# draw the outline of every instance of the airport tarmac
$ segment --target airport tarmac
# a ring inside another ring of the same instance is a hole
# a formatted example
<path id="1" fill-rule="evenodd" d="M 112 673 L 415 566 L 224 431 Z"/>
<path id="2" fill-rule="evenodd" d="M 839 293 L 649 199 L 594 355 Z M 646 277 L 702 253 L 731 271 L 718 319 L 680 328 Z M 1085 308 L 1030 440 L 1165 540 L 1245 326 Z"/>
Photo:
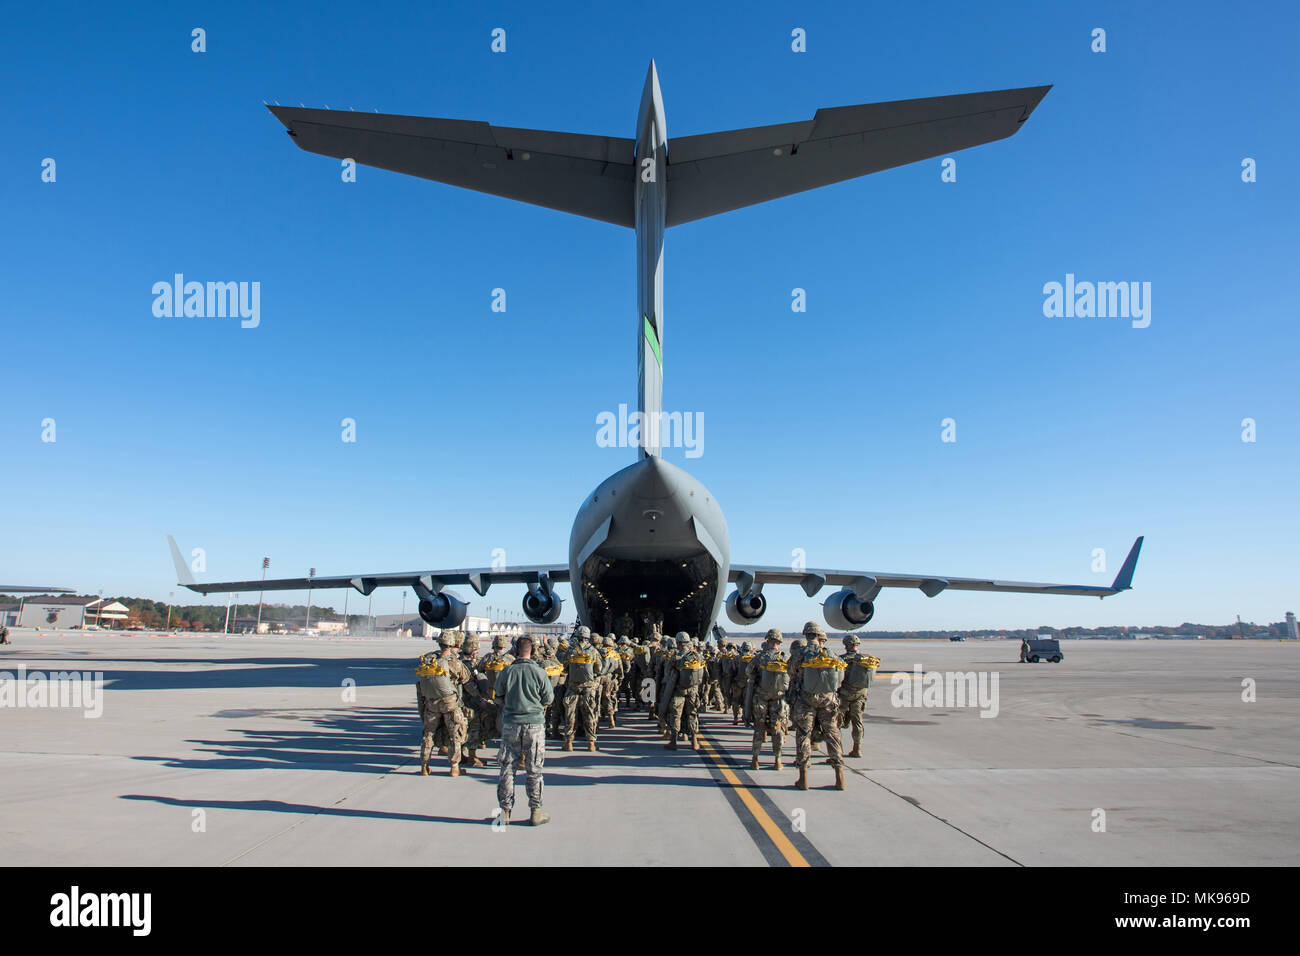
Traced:
<path id="1" fill-rule="evenodd" d="M 794 789 L 793 736 L 786 741 L 787 769 L 775 772 L 766 746 L 760 772 L 749 771 L 749 731 L 714 712 L 703 715 L 704 751 L 666 751 L 645 715 L 624 712 L 617 730 L 602 729 L 600 752 L 547 750 L 545 783 L 550 825 L 494 827 L 495 766 L 450 779 L 442 758 L 431 777 L 420 776 L 412 667 L 426 641 L 96 634 L 53 636 L 20 630 L 0 652 L 0 672 L 102 671 L 103 714 L 94 719 L 73 708 L 0 707 L 0 865 L 697 865 L 706 866 L 821 865 L 1297 865 L 1300 850 L 1300 644 L 1281 642 L 1069 641 L 1062 664 L 1019 665 L 1017 642 L 864 641 L 862 649 L 883 659 L 870 699 L 863 760 L 850 760 L 847 791 L 829 790 L 833 774 L 817 753 L 809 792 Z M 982 672 L 997 676 L 997 716 L 981 718 L 978 706 L 895 707 L 894 694 L 911 696 L 915 673 L 892 684 L 889 672 Z M 523 775 L 519 774 L 515 814 L 526 817 Z M 1254 681 L 1255 701 L 1243 701 L 1243 680 Z"/>

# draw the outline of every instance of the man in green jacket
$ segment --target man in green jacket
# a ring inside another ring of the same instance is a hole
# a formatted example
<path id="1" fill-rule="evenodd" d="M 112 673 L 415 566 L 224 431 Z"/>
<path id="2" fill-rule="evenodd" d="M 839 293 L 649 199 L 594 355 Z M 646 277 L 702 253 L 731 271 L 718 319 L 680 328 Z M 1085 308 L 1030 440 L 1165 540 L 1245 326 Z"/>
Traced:
<path id="1" fill-rule="evenodd" d="M 555 698 L 546 669 L 533 658 L 534 637 L 527 635 L 517 639 L 515 660 L 498 674 L 496 682 L 496 700 L 500 708 L 501 742 L 499 753 L 500 768 L 497 792 L 503 825 L 509 825 L 515 794 L 515 773 L 521 761 L 526 772 L 526 789 L 530 811 L 530 823 L 534 826 L 545 824 L 551 818 L 542 809 L 544 756 L 545 750 L 545 709 Z"/>

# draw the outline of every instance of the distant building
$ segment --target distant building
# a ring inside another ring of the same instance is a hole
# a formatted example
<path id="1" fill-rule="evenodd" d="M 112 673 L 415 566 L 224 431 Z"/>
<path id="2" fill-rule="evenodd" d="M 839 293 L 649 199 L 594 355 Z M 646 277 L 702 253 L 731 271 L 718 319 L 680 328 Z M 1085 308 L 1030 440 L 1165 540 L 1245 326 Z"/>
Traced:
<path id="1" fill-rule="evenodd" d="M 1300 630 L 1298 630 L 1297 619 L 1294 612 L 1287 612 L 1285 616 L 1286 632 L 1286 636 L 1291 640 L 1300 640 Z"/>
<path id="2" fill-rule="evenodd" d="M 127 607 L 118 602 L 97 597 L 75 597 L 40 597 L 23 601 L 18 619 L 18 626 L 24 627 L 50 629 L 67 629 L 95 625 L 105 628 L 120 628 L 126 621 L 129 611 Z"/>

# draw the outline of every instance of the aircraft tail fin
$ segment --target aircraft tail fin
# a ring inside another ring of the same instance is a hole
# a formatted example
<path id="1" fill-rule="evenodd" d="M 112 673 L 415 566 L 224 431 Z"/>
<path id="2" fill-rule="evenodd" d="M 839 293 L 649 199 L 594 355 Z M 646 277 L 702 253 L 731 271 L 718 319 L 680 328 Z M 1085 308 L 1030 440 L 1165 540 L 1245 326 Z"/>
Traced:
<path id="1" fill-rule="evenodd" d="M 167 537 L 177 577 L 177 584 L 188 587 L 196 583 L 189 567 L 183 558 L 173 536 L 169 534 Z"/>
<path id="2" fill-rule="evenodd" d="M 1131 589 L 1133 576 L 1144 539 L 1144 536 L 1139 536 L 1135 541 L 1111 587 L 1117 591 Z"/>

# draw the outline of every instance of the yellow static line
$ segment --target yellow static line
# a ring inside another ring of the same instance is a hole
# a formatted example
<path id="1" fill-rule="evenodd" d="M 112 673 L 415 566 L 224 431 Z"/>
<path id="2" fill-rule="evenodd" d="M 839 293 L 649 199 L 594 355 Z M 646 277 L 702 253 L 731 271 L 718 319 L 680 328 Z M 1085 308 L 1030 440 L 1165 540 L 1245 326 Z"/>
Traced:
<path id="1" fill-rule="evenodd" d="M 706 739 L 701 736 L 698 740 L 706 753 L 740 797 L 742 801 L 790 865 L 798 867 L 809 867 L 810 865 L 735 774 L 720 758 Z"/>

